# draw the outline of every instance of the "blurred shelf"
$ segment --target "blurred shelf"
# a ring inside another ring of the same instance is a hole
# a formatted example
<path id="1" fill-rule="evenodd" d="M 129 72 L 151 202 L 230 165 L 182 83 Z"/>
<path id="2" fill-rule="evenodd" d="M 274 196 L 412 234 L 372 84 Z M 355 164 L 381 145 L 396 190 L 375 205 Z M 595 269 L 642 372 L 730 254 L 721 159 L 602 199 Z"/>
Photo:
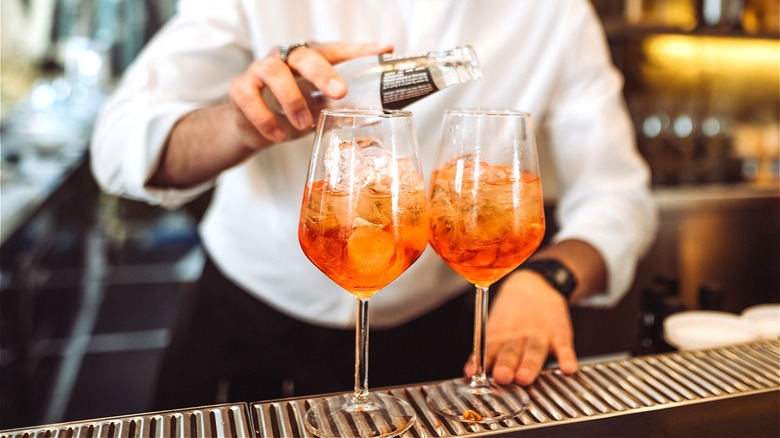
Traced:
<path id="1" fill-rule="evenodd" d="M 733 208 L 740 205 L 762 203 L 768 202 L 777 205 L 780 198 L 780 181 L 771 181 L 763 184 L 752 183 L 712 184 L 673 186 L 666 186 L 654 188 L 653 193 L 655 201 L 660 208 L 667 210 L 672 209 L 700 209 L 704 207 L 725 208 Z"/>
<path id="2" fill-rule="evenodd" d="M 780 31 L 776 32 L 767 32 L 749 33 L 737 28 L 730 29 L 726 29 L 704 26 L 698 26 L 692 29 L 685 29 L 680 27 L 674 26 L 655 24 L 631 24 L 619 19 L 611 19 L 603 22 L 604 27 L 608 38 L 613 41 L 624 39 L 640 39 L 657 35 L 684 35 L 696 37 L 716 37 L 733 38 L 756 39 L 780 39 Z"/>

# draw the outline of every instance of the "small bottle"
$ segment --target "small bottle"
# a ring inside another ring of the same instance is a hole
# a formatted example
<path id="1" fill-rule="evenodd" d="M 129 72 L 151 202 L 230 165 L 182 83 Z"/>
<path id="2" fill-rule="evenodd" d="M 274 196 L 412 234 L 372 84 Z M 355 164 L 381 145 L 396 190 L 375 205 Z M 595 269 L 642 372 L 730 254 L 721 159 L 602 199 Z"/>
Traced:
<path id="1" fill-rule="evenodd" d="M 662 323 L 660 312 L 663 301 L 667 293 L 666 289 L 656 283 L 644 288 L 641 293 L 641 303 L 638 340 L 633 351 L 633 356 L 640 356 L 657 353 L 660 348 L 659 341 L 662 336 Z"/>
<path id="2" fill-rule="evenodd" d="M 367 108 L 398 109 L 403 108 L 435 92 L 453 85 L 479 79 L 482 75 L 476 54 L 471 46 L 462 46 L 450 50 L 434 51 L 419 55 L 410 55 L 402 56 L 387 54 L 358 58 L 335 65 L 335 69 L 347 84 L 348 92 L 344 98 L 336 100 L 325 97 L 314 85 L 301 77 L 296 78 L 298 85 L 307 102 L 309 109 L 316 119 L 322 109 L 351 108 Z M 269 109 L 277 115 L 277 119 L 287 132 L 290 139 L 299 137 L 312 130 L 299 131 L 291 126 L 279 102 L 266 86 L 262 91 L 262 96 Z"/>

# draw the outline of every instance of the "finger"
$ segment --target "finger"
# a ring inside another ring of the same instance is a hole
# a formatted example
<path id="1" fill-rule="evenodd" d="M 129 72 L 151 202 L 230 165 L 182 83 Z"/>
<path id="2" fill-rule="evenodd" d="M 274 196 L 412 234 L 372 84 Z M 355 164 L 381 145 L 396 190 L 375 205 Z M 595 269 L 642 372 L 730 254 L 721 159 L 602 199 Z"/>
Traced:
<path id="1" fill-rule="evenodd" d="M 310 128 L 313 124 L 313 118 L 309 108 L 289 65 L 274 57 L 269 57 L 254 63 L 250 68 L 249 73 L 257 76 L 259 81 L 267 86 L 280 104 L 285 115 L 295 128 L 302 130 Z M 291 53 L 290 58 L 297 57 L 299 51 L 312 51 L 306 48 L 299 48 Z"/>
<path id="2" fill-rule="evenodd" d="M 512 382 L 519 364 L 522 356 L 522 349 L 523 345 L 518 341 L 504 343 L 498 351 L 492 370 L 492 376 L 499 384 L 508 384 Z"/>
<path id="3" fill-rule="evenodd" d="M 343 97 L 347 92 L 346 85 L 333 66 L 344 61 L 359 57 L 389 53 L 393 49 L 392 45 L 360 44 L 311 44 L 310 47 L 303 47 L 292 52 L 288 58 L 288 65 L 313 84 L 327 96 L 336 99 Z"/>
<path id="4" fill-rule="evenodd" d="M 567 374 L 572 374 L 577 371 L 578 367 L 577 358 L 573 344 L 573 343 L 570 337 L 561 337 L 552 341 L 552 349 L 558 361 L 558 365 L 561 371 Z"/>
<path id="5" fill-rule="evenodd" d="M 234 80 L 231 86 L 229 94 L 230 100 L 242 115 L 254 128 L 258 132 L 264 137 L 274 142 L 279 143 L 285 141 L 287 136 L 283 128 L 280 126 L 273 113 L 268 109 L 260 95 L 260 89 L 263 83 L 254 75 L 245 73 Z"/>
<path id="6" fill-rule="evenodd" d="M 343 97 L 347 91 L 347 87 L 344 81 L 336 71 L 330 61 L 317 50 L 306 47 L 302 47 L 292 52 L 288 58 L 287 65 L 294 70 L 320 90 L 328 97 L 336 99 Z"/>
<path id="7" fill-rule="evenodd" d="M 491 368 L 496 356 L 498 353 L 501 345 L 497 343 L 487 343 L 485 349 L 484 355 L 485 359 L 485 369 L 491 369 Z M 469 358 L 468 362 L 464 366 L 464 373 L 468 376 L 473 375 L 477 369 L 473 354 Z"/>
<path id="8" fill-rule="evenodd" d="M 361 44 L 321 44 L 311 43 L 309 47 L 303 47 L 292 52 L 288 58 L 288 64 L 303 77 L 312 83 L 328 97 L 335 99 L 343 98 L 347 91 L 346 85 L 333 66 L 344 61 L 360 57 L 390 53 L 393 49 L 393 45 Z"/>
<path id="9" fill-rule="evenodd" d="M 474 354 L 470 355 L 467 361 L 464 365 L 463 370 L 465 376 L 469 376 L 473 375 L 476 371 L 476 365 L 474 359 Z"/>
<path id="10" fill-rule="evenodd" d="M 484 356 L 485 358 L 485 370 L 490 369 L 493 361 L 498 351 L 498 347 L 493 344 L 487 344 L 486 347 Z M 464 364 L 463 371 L 466 376 L 470 376 L 477 372 L 477 366 L 474 354 L 471 354 L 468 359 L 468 361 Z"/>
<path id="11" fill-rule="evenodd" d="M 330 63 L 335 64 L 351 59 L 360 57 L 390 53 L 393 51 L 393 46 L 388 44 L 324 44 L 320 45 L 313 45 Z"/>
<path id="12" fill-rule="evenodd" d="M 322 45 L 311 43 L 309 47 L 300 47 L 290 52 L 285 65 L 278 57 L 278 49 L 274 49 L 264 61 L 258 64 L 257 73 L 278 100 L 283 111 L 294 127 L 303 131 L 313 125 L 313 116 L 301 90 L 293 75 L 293 70 L 309 81 L 327 97 L 337 99 L 344 97 L 348 91 L 346 84 L 336 71 L 332 64 L 356 57 L 392 51 L 392 46 L 368 44 L 338 44 Z"/>
<path id="13" fill-rule="evenodd" d="M 532 337 L 526 341 L 520 366 L 517 370 L 515 376 L 515 381 L 521 385 L 528 385 L 533 382 L 541 370 L 549 352 L 547 343 L 538 338 Z"/>

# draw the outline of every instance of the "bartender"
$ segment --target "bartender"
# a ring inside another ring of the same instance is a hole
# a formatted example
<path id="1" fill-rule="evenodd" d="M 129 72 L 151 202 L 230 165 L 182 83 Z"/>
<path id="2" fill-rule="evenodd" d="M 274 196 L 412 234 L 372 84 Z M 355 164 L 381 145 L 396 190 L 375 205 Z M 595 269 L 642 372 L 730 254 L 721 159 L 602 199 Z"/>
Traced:
<path id="1" fill-rule="evenodd" d="M 453 0 L 288 0 L 180 0 L 177 14 L 150 42 L 130 68 L 97 122 L 91 149 L 94 175 L 105 192 L 175 209 L 213 187 L 213 199 L 199 227 L 207 260 L 197 285 L 183 308 L 158 377 L 157 409 L 351 390 L 354 353 L 354 299 L 308 262 L 297 242 L 298 215 L 311 147 L 311 136 L 290 140 L 260 97 L 267 87 L 281 103 L 292 125 L 304 130 L 314 123 L 293 77 L 301 75 L 335 100 L 349 92 L 332 65 L 352 58 L 387 53 L 417 53 L 471 44 L 478 54 L 485 79 L 443 90 L 408 107 L 414 114 L 423 167 L 430 171 L 444 111 L 449 108 L 487 107 L 520 109 L 531 113 L 555 174 L 542 176 L 560 187 L 555 218 L 561 228 L 551 241 L 496 289 L 489 316 L 486 357 L 489 371 L 499 383 L 531 384 L 551 354 L 565 374 L 578 369 L 568 305 L 610 306 L 620 300 L 632 282 L 635 265 L 654 237 L 656 218 L 649 190 L 649 170 L 635 148 L 633 130 L 622 99 L 622 77 L 612 64 L 599 21 L 587 0 L 555 0 L 540 2 Z M 372 299 L 371 386 L 406 384 L 455 377 L 469 372 L 473 287 L 450 269 L 429 249 L 409 270 Z"/>

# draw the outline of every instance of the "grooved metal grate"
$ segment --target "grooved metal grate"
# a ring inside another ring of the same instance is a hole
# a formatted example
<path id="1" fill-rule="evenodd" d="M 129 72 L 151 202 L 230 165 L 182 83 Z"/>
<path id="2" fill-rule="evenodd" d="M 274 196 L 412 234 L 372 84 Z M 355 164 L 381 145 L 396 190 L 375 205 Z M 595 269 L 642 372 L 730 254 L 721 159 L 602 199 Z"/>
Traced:
<path id="1" fill-rule="evenodd" d="M 418 419 L 410 430 L 403 434 L 402 438 L 501 435 L 536 428 L 597 419 L 649 410 L 668 408 L 711 400 L 780 390 L 780 341 L 766 341 L 732 347 L 649 356 L 583 366 L 575 375 L 567 376 L 556 370 L 546 370 L 527 390 L 531 401 L 528 410 L 517 418 L 494 424 L 465 423 L 444 418 L 427 409 L 425 398 L 434 385 L 425 385 L 379 391 L 396 395 L 408 401 L 416 410 Z M 133 415 L 4 431 L 0 431 L 0 438 L 137 438 L 202 437 L 312 437 L 303 424 L 305 411 L 322 397 L 314 397 L 242 404 L 219 405 L 192 409 Z"/>
<path id="2" fill-rule="evenodd" d="M 254 433 L 249 425 L 247 404 L 230 404 L 163 412 L 106 418 L 82 422 L 65 423 L 26 429 L 19 429 L 0 432 L 0 438 L 143 438 L 200 437 L 251 437 Z"/>
<path id="3" fill-rule="evenodd" d="M 768 341 L 717 349 L 675 353 L 642 357 L 584 366 L 574 375 L 568 376 L 557 370 L 545 370 L 537 381 L 527 389 L 531 401 L 528 410 L 517 418 L 494 424 L 466 423 L 445 418 L 428 409 L 425 401 L 428 391 L 435 390 L 431 384 L 383 391 L 405 399 L 415 408 L 418 418 L 411 430 L 403 434 L 402 438 L 500 435 L 535 428 L 596 419 L 722 398 L 780 390 L 780 341 Z M 257 437 L 312 437 L 303 424 L 305 411 L 322 398 L 317 397 L 253 403 L 249 405 Z"/>

